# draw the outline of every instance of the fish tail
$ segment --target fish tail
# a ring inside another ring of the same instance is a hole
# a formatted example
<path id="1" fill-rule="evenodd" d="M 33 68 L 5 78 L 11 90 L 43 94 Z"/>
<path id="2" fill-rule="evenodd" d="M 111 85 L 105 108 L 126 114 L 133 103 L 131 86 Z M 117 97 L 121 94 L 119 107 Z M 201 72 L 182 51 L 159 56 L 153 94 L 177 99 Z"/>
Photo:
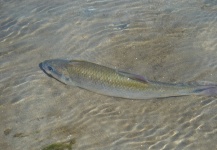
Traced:
<path id="1" fill-rule="evenodd" d="M 211 87 L 199 88 L 193 91 L 194 94 L 197 95 L 201 95 L 212 96 L 216 96 L 217 94 L 217 86 L 213 86 Z"/>

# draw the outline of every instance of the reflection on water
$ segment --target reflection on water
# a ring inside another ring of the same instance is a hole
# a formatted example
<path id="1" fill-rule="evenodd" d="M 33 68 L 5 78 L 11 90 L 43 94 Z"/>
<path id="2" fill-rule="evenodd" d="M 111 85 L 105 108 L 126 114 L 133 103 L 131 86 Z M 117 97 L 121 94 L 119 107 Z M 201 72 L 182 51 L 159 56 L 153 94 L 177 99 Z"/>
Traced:
<path id="1" fill-rule="evenodd" d="M 217 29 L 217 4 L 211 0 L 195 1 L 176 1 L 172 0 L 154 1 L 143 0 L 139 1 L 96 1 L 92 0 L 82 1 L 73 1 L 67 0 L 61 1 L 23 0 L 21 1 L 0 1 L 0 119 L 0 147 L 5 150 L 44 149 L 54 146 L 83 150 L 88 149 L 98 150 L 113 149 L 122 149 L 127 150 L 138 149 L 216 149 L 217 129 L 217 103 L 215 97 L 203 97 L 197 96 L 175 97 L 161 99 L 139 100 L 129 100 L 104 96 L 74 87 L 68 87 L 45 75 L 37 65 L 44 60 L 55 58 L 72 59 L 83 59 L 107 66 L 114 67 L 144 75 L 153 80 L 170 82 L 205 81 L 216 82 L 217 57 L 216 53 Z"/>

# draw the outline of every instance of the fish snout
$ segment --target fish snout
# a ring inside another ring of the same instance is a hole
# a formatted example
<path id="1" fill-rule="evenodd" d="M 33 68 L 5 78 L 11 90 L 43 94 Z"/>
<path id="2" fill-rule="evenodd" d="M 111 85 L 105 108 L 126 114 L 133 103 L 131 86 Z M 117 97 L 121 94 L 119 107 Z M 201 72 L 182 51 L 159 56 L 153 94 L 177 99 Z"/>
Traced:
<path id="1" fill-rule="evenodd" d="M 54 77 L 53 76 L 50 70 L 51 70 L 50 66 L 46 63 L 46 61 L 42 62 L 39 64 L 40 69 L 47 75 L 50 77 Z"/>

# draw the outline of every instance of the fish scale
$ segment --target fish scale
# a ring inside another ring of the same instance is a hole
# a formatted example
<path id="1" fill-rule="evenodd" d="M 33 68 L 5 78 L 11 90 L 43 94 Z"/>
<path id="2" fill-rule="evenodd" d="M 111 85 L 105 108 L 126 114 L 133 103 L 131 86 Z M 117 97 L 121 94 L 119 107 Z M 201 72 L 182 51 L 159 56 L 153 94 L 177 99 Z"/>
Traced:
<path id="1" fill-rule="evenodd" d="M 115 70 L 108 68 L 104 67 L 94 64 L 86 62 L 82 62 L 82 64 L 78 65 L 75 67 L 69 66 L 68 71 L 71 74 L 76 73 L 74 74 L 79 74 L 85 78 L 89 78 L 97 82 L 101 82 L 103 84 L 111 84 L 111 86 L 130 88 L 136 88 L 143 87 L 141 88 L 148 86 L 143 83 L 133 80 L 129 81 L 129 78 L 122 76 L 118 75 Z"/>

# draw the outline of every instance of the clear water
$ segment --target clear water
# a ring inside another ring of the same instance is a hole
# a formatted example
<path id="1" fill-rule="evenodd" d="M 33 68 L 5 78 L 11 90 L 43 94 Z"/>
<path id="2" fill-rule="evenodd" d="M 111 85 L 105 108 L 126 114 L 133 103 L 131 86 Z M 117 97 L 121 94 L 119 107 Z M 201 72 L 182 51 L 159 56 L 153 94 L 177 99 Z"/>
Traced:
<path id="1" fill-rule="evenodd" d="M 156 149 L 168 150 L 172 149 L 181 150 L 206 150 L 217 149 L 217 104 L 216 97 L 196 96 L 174 97 L 161 99 L 139 100 L 130 100 L 104 96 L 74 87 L 69 87 L 45 75 L 38 65 L 42 61 L 55 58 L 70 59 L 81 59 L 143 75 L 150 79 L 154 80 L 170 82 L 207 81 L 217 83 L 217 2 L 212 0 L 119 0 L 98 0 L 64 0 L 60 1 L 54 0 L 21 0 L 17 1 L 7 0 L 0 0 L 0 127 L 0 148 L 6 150 L 27 150 L 31 149 L 38 150 L 43 149 L 52 144 L 59 143 L 71 142 L 72 149 L 87 150 L 133 150 Z"/>

